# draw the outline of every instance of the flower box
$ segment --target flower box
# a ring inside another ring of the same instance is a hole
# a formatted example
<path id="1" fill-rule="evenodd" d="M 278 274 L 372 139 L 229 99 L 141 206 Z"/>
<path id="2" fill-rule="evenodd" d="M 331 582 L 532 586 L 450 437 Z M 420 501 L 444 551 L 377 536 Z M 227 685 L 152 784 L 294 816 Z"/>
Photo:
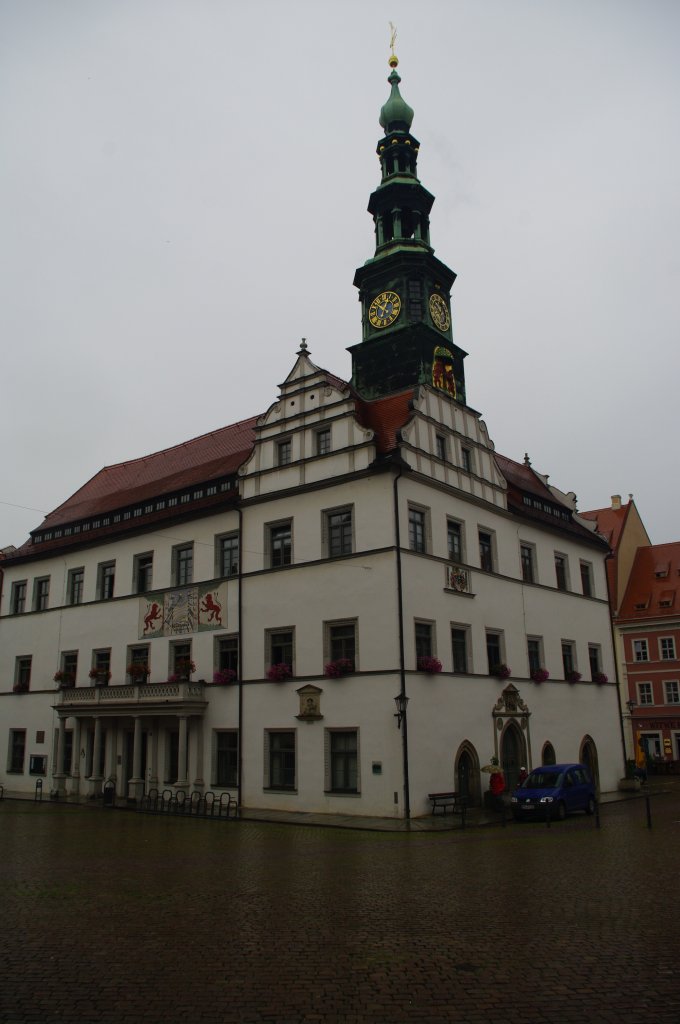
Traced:
<path id="1" fill-rule="evenodd" d="M 549 677 L 549 672 L 544 668 L 534 669 L 531 673 L 531 679 L 535 682 L 539 684 L 546 681 Z"/>
<path id="2" fill-rule="evenodd" d="M 567 681 L 572 684 L 579 682 L 581 678 L 581 673 L 575 670 L 567 672 L 566 677 Z"/>
<path id="3" fill-rule="evenodd" d="M 343 658 L 329 663 L 324 666 L 324 675 L 330 678 L 339 678 L 355 670 L 352 659 Z"/>
<path id="4" fill-rule="evenodd" d="M 150 675 L 150 670 L 147 664 L 143 663 L 132 663 L 127 666 L 127 673 L 133 681 L 138 682 L 144 681 Z"/>
<path id="5" fill-rule="evenodd" d="M 490 674 L 496 677 L 501 680 L 505 680 L 511 676 L 511 670 L 508 666 L 504 664 L 499 665 L 495 666 L 490 670 Z"/>
<path id="6" fill-rule="evenodd" d="M 279 663 L 271 666 L 266 674 L 268 678 L 273 681 L 284 681 L 292 677 L 292 667 L 284 663 Z"/>
<path id="7" fill-rule="evenodd" d="M 213 683 L 220 685 L 227 685 L 236 681 L 237 677 L 237 673 L 233 669 L 216 670 L 213 675 Z"/>
<path id="8" fill-rule="evenodd" d="M 597 684 L 602 685 L 608 683 L 608 676 L 603 672 L 597 672 L 593 674 L 592 680 Z"/>
<path id="9" fill-rule="evenodd" d="M 429 674 L 436 674 L 442 672 L 442 664 L 437 658 L 430 656 L 420 656 L 417 661 L 417 667 L 419 671 Z"/>

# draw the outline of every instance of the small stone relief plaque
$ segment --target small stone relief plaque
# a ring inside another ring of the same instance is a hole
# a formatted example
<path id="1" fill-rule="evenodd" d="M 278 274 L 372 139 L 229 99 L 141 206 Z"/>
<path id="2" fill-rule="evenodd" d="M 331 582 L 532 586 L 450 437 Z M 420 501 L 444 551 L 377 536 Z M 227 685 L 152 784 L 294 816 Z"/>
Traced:
<path id="1" fill-rule="evenodd" d="M 320 701 L 322 690 L 318 687 L 309 684 L 302 687 L 297 690 L 300 702 L 298 715 L 296 717 L 301 720 L 312 721 L 318 720 L 322 718 L 320 706 Z"/>

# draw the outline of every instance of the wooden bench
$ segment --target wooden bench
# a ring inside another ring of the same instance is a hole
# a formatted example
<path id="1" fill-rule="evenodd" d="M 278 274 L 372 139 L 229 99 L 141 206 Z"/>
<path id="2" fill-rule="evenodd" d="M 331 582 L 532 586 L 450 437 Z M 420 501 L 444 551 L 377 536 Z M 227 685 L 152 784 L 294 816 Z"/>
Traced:
<path id="1" fill-rule="evenodd" d="M 465 801 L 461 800 L 457 792 L 442 792 L 438 793 L 431 793 L 427 795 L 432 804 L 432 815 L 436 813 L 437 808 L 441 808 L 443 814 L 447 813 L 447 808 L 451 808 L 451 812 L 455 814 L 463 814 L 465 807 Z"/>

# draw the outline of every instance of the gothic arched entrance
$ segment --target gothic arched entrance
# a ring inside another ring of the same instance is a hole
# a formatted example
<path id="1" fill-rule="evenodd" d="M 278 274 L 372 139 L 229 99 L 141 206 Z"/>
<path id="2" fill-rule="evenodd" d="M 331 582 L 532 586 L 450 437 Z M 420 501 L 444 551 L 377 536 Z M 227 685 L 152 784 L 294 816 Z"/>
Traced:
<path id="1" fill-rule="evenodd" d="M 468 741 L 464 741 L 456 755 L 455 766 L 456 789 L 461 797 L 466 797 L 469 806 L 479 806 L 481 802 L 480 768 L 478 756 L 474 748 Z"/>
<path id="2" fill-rule="evenodd" d="M 510 721 L 504 730 L 501 739 L 501 751 L 500 762 L 504 773 L 507 790 L 512 790 L 517 786 L 520 768 L 527 765 L 526 748 L 524 738 L 520 729 L 514 721 Z"/>
<path id="3" fill-rule="evenodd" d="M 600 789 L 599 782 L 599 768 L 598 763 L 597 750 L 594 742 L 590 736 L 586 735 L 583 739 L 581 743 L 579 759 L 581 763 L 585 765 L 588 770 L 595 787 L 597 794 Z"/>

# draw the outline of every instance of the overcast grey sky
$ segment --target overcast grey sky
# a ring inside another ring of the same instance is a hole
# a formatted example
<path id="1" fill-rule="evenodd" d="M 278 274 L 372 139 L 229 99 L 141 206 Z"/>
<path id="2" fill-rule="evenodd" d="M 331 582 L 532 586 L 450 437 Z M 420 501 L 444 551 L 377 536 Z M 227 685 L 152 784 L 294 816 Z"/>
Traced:
<path id="1" fill-rule="evenodd" d="M 680 539 L 677 440 L 679 370 L 680 279 L 680 4 L 675 0 L 328 0 L 0 0 L 0 291 L 2 474 L 0 490 L 0 546 L 22 543 L 41 519 L 103 466 L 146 454 L 260 412 L 273 402 L 305 335 L 314 361 L 348 380 L 352 368 L 346 348 L 361 339 L 354 269 L 373 255 L 373 227 L 365 206 L 378 181 L 378 113 L 387 96 L 389 21 L 397 23 L 402 94 L 416 112 L 412 130 L 420 142 L 419 177 L 436 197 L 430 233 L 438 256 L 459 274 L 453 290 L 454 339 L 466 351 L 467 401 L 483 415 L 498 451 L 520 461 L 525 453 L 560 488 L 577 492 L 581 510 L 609 504 L 611 494 L 632 492 L 654 543 Z"/>

